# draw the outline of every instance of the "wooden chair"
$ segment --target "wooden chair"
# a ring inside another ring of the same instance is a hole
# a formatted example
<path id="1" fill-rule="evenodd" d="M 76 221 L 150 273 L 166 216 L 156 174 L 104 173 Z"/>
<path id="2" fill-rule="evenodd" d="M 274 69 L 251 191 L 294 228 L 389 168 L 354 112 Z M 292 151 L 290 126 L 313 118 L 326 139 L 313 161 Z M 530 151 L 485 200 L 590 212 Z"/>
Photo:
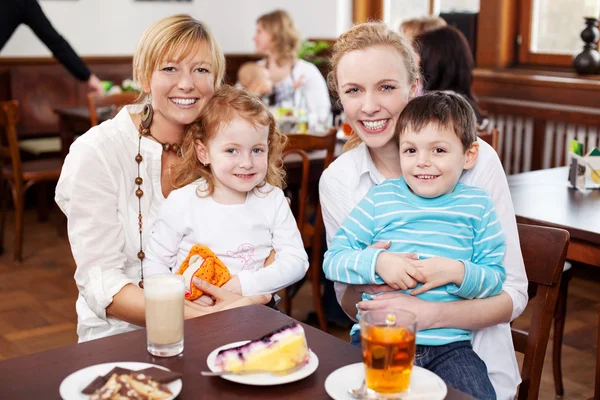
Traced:
<path id="1" fill-rule="evenodd" d="M 17 137 L 16 127 L 19 121 L 19 106 L 16 100 L 0 102 L 0 130 L 2 134 L 0 142 L 0 166 L 1 170 L 0 179 L 0 254 L 3 249 L 3 238 L 6 202 L 7 198 L 4 181 L 7 181 L 11 189 L 15 213 L 14 238 L 15 236 L 14 257 L 16 262 L 20 262 L 22 258 L 24 198 L 26 191 L 35 183 L 46 181 L 57 181 L 60 175 L 62 166 L 62 159 L 58 158 L 41 159 L 22 162 Z"/>
<path id="2" fill-rule="evenodd" d="M 525 354 L 521 374 L 522 380 L 517 398 L 521 400 L 538 398 L 544 358 L 558 296 L 563 267 L 567 252 L 570 236 L 566 230 L 532 225 L 518 224 L 519 237 L 530 289 L 536 291 L 537 302 L 533 311 L 528 332 L 512 329 L 512 334 L 515 350 Z"/>
<path id="3" fill-rule="evenodd" d="M 108 95 L 100 95 L 93 93 L 88 93 L 88 103 L 90 118 L 90 123 L 92 127 L 98 125 L 98 108 L 111 107 L 109 119 L 110 118 L 114 117 L 123 106 L 136 103 L 140 95 L 138 92 L 124 92 L 123 93 Z"/>
<path id="4" fill-rule="evenodd" d="M 287 157 L 293 154 L 299 156 L 301 168 L 300 184 L 297 196 L 292 201 L 294 207 L 297 211 L 296 216 L 298 228 L 301 233 L 305 248 L 310 248 L 310 262 L 309 269 L 307 274 L 312 283 L 313 299 L 321 330 L 327 331 L 327 320 L 323 306 L 321 291 L 321 283 L 322 257 L 324 226 L 319 199 L 314 199 L 316 203 L 316 213 L 314 225 L 307 221 L 307 210 L 311 169 L 310 151 L 326 150 L 323 169 L 318 171 L 319 175 L 335 159 L 336 133 L 334 128 L 325 135 L 297 134 L 287 134 L 289 141 L 283 157 Z M 292 297 L 286 289 L 286 313 L 291 314 Z"/>
<path id="5" fill-rule="evenodd" d="M 480 130 L 477 132 L 477 136 L 492 146 L 497 153 L 499 152 L 498 146 L 499 144 L 499 132 L 497 128 L 493 128 L 489 131 L 484 130 Z"/>

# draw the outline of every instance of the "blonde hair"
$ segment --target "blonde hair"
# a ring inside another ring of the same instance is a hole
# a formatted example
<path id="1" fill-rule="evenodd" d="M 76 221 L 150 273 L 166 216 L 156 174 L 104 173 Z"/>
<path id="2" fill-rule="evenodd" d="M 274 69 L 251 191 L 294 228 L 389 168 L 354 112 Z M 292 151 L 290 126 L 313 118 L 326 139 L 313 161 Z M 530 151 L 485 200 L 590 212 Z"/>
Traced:
<path id="1" fill-rule="evenodd" d="M 207 189 L 202 191 L 202 195 L 209 196 L 214 192 L 214 177 L 211 170 L 210 165 L 204 166 L 197 157 L 195 141 L 199 141 L 208 147 L 208 142 L 218 134 L 219 130 L 230 123 L 237 117 L 241 117 L 255 127 L 262 126 L 268 126 L 268 147 L 267 170 L 265 181 L 256 188 L 262 187 L 267 183 L 276 187 L 283 188 L 284 184 L 285 172 L 282 166 L 282 153 L 287 143 L 287 137 L 277 130 L 275 119 L 262 102 L 244 90 L 225 85 L 216 92 L 196 120 L 186 127 L 182 147 L 183 156 L 172 168 L 171 182 L 174 188 L 181 188 L 201 178 L 205 179 L 207 183 Z"/>
<path id="2" fill-rule="evenodd" d="M 389 29 L 381 22 L 367 22 L 356 25 L 339 37 L 333 47 L 331 62 L 332 67 L 327 77 L 327 81 L 330 91 L 339 96 L 339 92 L 337 74 L 338 66 L 341 59 L 347 54 L 353 51 L 362 50 L 375 46 L 388 46 L 396 50 L 401 55 L 408 77 L 408 82 L 410 86 L 415 85 L 419 77 L 419 73 L 416 62 L 417 56 L 413 48 L 402 35 Z M 357 147 L 362 141 L 355 133 L 344 146 L 344 151 Z"/>
<path id="3" fill-rule="evenodd" d="M 221 85 L 225 72 L 225 60 L 223 52 L 206 25 L 186 14 L 179 14 L 163 18 L 152 24 L 143 34 L 138 44 L 133 60 L 133 79 L 143 88 L 149 86 L 152 75 L 162 61 L 166 59 L 172 59 L 177 56 L 184 57 L 195 53 L 199 41 L 206 43 L 211 54 L 214 79 L 214 90 L 218 89 Z"/>
<path id="4" fill-rule="evenodd" d="M 276 55 L 276 62 L 278 66 L 282 66 L 286 61 L 293 61 L 296 59 L 300 42 L 300 35 L 290 15 L 285 10 L 276 10 L 259 17 L 256 22 L 261 24 L 262 28 L 269 34 L 274 47 L 274 51 Z"/>
<path id="5" fill-rule="evenodd" d="M 402 22 L 400 26 L 400 32 L 405 35 L 408 39 L 412 39 L 422 33 L 430 31 L 447 25 L 446 21 L 442 18 L 438 16 L 424 16 L 422 17 L 409 19 Z"/>

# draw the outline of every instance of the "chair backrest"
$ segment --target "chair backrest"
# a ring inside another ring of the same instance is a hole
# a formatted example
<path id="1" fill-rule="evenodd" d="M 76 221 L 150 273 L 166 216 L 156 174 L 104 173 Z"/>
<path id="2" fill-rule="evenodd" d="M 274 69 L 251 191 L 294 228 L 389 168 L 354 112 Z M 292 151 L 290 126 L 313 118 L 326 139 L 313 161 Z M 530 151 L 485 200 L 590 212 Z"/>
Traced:
<path id="1" fill-rule="evenodd" d="M 112 109 L 111 113 L 111 117 L 115 115 L 122 107 L 130 104 L 134 104 L 139 98 L 139 93 L 135 92 L 123 92 L 123 93 L 108 95 L 101 95 L 93 93 L 88 93 L 88 103 L 90 118 L 90 122 L 91 126 L 95 126 L 99 124 L 98 113 L 98 109 L 104 107 L 109 107 Z"/>
<path id="2" fill-rule="evenodd" d="M 522 382 L 519 388 L 518 399 L 538 399 L 539 389 L 544 359 L 560 285 L 561 277 L 570 239 L 568 231 L 561 229 L 522 224 L 518 224 L 519 237 L 526 270 L 530 286 L 535 286 L 537 290 L 535 306 L 532 313 L 530 326 L 528 332 L 512 329 L 512 334 L 515 350 L 524 353 L 523 367 L 521 372 Z"/>
<path id="3" fill-rule="evenodd" d="M 12 164 L 12 168 L 15 179 L 19 181 L 22 174 L 22 168 L 16 127 L 19 122 L 19 102 L 14 100 L 0 102 L 0 170 L 7 163 Z"/>
<path id="4" fill-rule="evenodd" d="M 477 132 L 477 136 L 492 146 L 497 153 L 498 151 L 499 139 L 499 132 L 497 128 L 493 128 L 489 131 L 485 130 L 481 130 Z"/>
<path id="5" fill-rule="evenodd" d="M 297 222 L 300 232 L 303 232 L 306 216 L 306 210 L 311 172 L 310 169 L 311 158 L 309 152 L 324 150 L 325 154 L 323 170 L 334 160 L 335 154 L 335 148 L 337 140 L 335 129 L 331 129 L 326 135 L 300 134 L 287 134 L 288 140 L 287 146 L 283 154 L 283 159 L 292 154 L 300 155 L 301 161 L 301 166 L 300 189 L 298 195 L 297 212 Z M 315 231 L 319 224 L 323 226 L 320 210 L 320 203 L 317 206 L 317 218 L 315 222 Z"/>

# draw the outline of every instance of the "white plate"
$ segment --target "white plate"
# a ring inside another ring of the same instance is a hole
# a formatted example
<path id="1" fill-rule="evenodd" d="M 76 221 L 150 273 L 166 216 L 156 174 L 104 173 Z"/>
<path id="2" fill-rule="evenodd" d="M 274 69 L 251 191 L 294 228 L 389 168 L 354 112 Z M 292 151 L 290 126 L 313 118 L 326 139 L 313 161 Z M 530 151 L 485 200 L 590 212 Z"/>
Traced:
<path id="1" fill-rule="evenodd" d="M 312 374 L 317 368 L 319 364 L 318 358 L 315 353 L 309 350 L 309 361 L 305 366 L 294 372 L 284 376 L 280 376 L 272 374 L 235 375 L 224 375 L 220 377 L 233 382 L 250 385 L 263 386 L 279 385 L 300 380 Z M 221 370 L 216 366 L 216 357 L 219 351 L 226 349 L 243 345 L 250 341 L 241 341 L 228 344 L 220 347 L 211 352 L 207 358 L 207 364 L 209 369 L 214 372 L 217 372 Z"/>
<path id="2" fill-rule="evenodd" d="M 447 388 L 443 380 L 434 373 L 418 366 L 413 366 L 409 388 L 406 392 L 402 393 L 402 400 L 421 400 L 425 399 L 430 400 L 443 400 L 447 394 Z M 364 379 L 365 372 L 363 363 L 356 363 L 337 369 L 328 376 L 325 382 L 325 389 L 329 396 L 336 400 L 353 400 L 353 397 L 348 393 L 348 389 L 359 388 Z"/>
<path id="3" fill-rule="evenodd" d="M 104 375 L 116 366 L 136 371 L 151 367 L 156 367 L 164 370 L 168 370 L 167 368 L 157 365 L 147 363 L 135 362 L 115 362 L 111 363 L 99 364 L 82 369 L 75 372 L 66 377 L 62 382 L 59 389 L 60 396 L 65 400 L 86 400 L 90 398 L 90 395 L 86 395 L 80 392 L 93 381 L 96 377 Z M 183 382 L 179 379 L 169 383 L 167 386 L 174 395 L 166 400 L 173 400 L 181 391 Z"/>

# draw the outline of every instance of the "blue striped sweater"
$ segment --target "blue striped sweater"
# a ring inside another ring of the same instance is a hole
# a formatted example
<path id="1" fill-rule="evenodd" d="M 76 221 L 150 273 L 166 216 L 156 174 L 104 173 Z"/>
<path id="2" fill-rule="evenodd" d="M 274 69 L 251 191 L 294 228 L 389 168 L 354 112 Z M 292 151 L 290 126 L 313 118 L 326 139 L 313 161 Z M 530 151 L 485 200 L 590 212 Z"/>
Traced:
<path id="1" fill-rule="evenodd" d="M 381 241 L 391 241 L 389 251 L 403 253 L 416 253 L 423 259 L 437 256 L 460 260 L 465 266 L 465 275 L 461 285 L 449 284 L 428 291 L 417 296 L 426 301 L 444 302 L 493 296 L 501 292 L 505 274 L 502 262 L 506 246 L 503 233 L 491 199 L 484 190 L 459 183 L 451 193 L 432 199 L 422 198 L 411 192 L 403 178 L 388 180 L 372 188 L 346 219 L 334 237 L 324 259 L 323 267 L 327 279 L 348 284 L 381 284 L 385 282 L 375 273 L 377 257 L 383 250 L 366 247 Z M 417 335 L 417 345 L 440 345 L 471 339 L 471 331 L 453 328 L 420 330 Z M 372 296 L 363 293 L 363 299 L 371 300 Z M 358 325 L 354 325 L 352 333 L 359 329 Z M 401 292 L 410 293 L 411 289 Z"/>

